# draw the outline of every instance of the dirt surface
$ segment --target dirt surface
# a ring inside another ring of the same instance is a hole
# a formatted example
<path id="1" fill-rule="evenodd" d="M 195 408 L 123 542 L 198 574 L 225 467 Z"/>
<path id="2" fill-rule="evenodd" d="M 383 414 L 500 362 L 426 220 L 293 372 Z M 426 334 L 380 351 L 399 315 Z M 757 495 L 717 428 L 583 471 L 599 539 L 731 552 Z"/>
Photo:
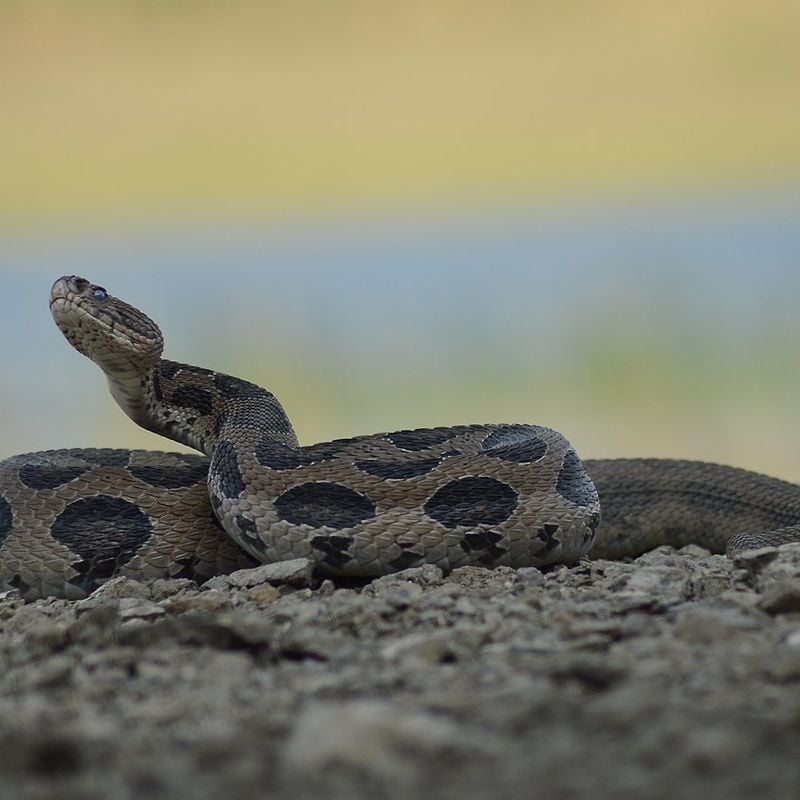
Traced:
<path id="1" fill-rule="evenodd" d="M 350 588 L 312 579 L 306 562 L 291 562 L 214 579 L 202 589 L 187 581 L 112 581 L 81 602 L 0 600 L 0 791 L 2 799 L 255 798 L 451 798 L 461 800 L 496 798 L 796 798 L 800 791 L 800 544 L 750 553 L 733 562 L 691 546 L 678 552 L 663 547 L 630 563 L 595 561 L 553 571 L 463 568 L 444 578 L 436 567 L 419 568 Z"/>

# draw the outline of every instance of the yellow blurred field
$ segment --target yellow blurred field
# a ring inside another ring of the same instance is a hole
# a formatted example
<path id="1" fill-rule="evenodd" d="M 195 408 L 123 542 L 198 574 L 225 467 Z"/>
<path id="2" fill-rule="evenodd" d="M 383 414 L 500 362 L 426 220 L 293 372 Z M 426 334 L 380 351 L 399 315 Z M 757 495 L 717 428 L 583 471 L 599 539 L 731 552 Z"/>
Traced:
<path id="1" fill-rule="evenodd" d="M 75 223 L 94 225 L 104 220 L 204 213 L 220 216 L 303 210 L 491 203 L 499 198 L 623 192 L 644 188 L 788 183 L 800 176 L 800 103 L 796 102 L 800 66 L 800 5 L 786 0 L 730 0 L 515 2 L 319 2 L 99 2 L 5 0 L 0 6 L 0 224 Z"/>

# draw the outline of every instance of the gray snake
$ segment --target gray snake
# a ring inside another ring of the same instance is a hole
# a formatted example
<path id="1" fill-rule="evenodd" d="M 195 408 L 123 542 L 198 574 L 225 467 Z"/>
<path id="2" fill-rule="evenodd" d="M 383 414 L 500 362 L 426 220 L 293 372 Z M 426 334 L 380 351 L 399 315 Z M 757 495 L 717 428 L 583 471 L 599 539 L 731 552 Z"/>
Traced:
<path id="1" fill-rule="evenodd" d="M 522 567 L 574 562 L 583 556 L 631 557 L 661 544 L 682 545 L 693 542 L 717 552 L 800 540 L 800 486 L 720 464 L 659 459 L 580 460 L 571 444 L 556 430 L 529 424 L 466 425 L 390 432 L 301 446 L 279 401 L 267 390 L 235 377 L 162 358 L 163 340 L 159 327 L 143 313 L 81 277 L 64 276 L 52 285 L 50 312 L 69 343 L 104 370 L 112 396 L 129 417 L 144 428 L 201 451 L 205 456 L 112 449 L 54 450 L 11 457 L 0 463 L 0 589 L 16 588 L 25 599 L 51 595 L 78 599 L 112 576 L 205 578 L 255 564 L 299 557 L 311 558 L 319 574 L 368 578 L 428 563 L 450 570 L 465 565 Z"/>

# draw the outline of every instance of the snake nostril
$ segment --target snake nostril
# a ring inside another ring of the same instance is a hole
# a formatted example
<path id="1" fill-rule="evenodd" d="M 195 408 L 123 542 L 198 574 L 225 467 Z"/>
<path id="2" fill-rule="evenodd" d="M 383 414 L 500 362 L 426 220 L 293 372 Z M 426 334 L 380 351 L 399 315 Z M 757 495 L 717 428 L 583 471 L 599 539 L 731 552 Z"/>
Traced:
<path id="1" fill-rule="evenodd" d="M 76 291 L 81 293 L 85 291 L 90 285 L 89 281 L 83 278 L 77 276 L 73 276 L 72 281 L 75 287 Z"/>

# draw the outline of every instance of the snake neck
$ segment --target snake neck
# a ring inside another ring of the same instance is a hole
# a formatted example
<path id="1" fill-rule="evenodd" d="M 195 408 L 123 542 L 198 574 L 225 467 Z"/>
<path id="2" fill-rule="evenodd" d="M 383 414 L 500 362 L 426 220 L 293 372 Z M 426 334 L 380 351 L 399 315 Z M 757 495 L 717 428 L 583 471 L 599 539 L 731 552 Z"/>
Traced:
<path id="1" fill-rule="evenodd" d="M 299 446 L 295 432 L 279 401 L 267 390 L 246 381 L 199 367 L 162 359 L 146 373 L 123 369 L 106 373 L 111 394 L 126 414 L 141 427 L 212 456 L 218 441 L 226 437 L 227 431 L 236 430 L 239 438 L 245 433 L 255 441 L 266 439 L 291 447 Z"/>

